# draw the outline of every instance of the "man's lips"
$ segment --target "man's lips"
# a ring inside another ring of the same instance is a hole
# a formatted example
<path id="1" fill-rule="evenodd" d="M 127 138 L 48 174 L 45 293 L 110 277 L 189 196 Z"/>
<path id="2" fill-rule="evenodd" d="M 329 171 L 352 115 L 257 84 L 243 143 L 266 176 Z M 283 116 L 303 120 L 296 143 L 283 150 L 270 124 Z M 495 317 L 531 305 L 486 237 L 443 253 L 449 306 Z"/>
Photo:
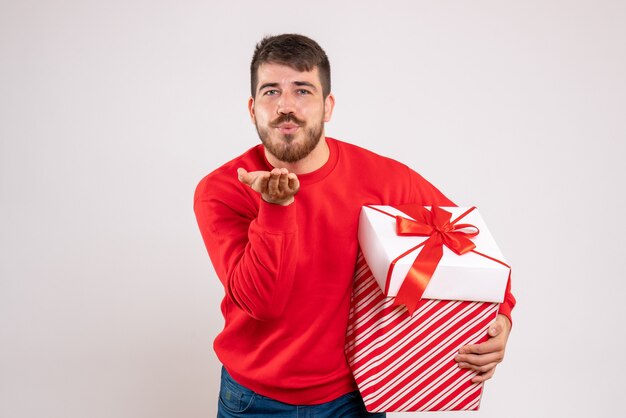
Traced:
<path id="1" fill-rule="evenodd" d="M 285 123 L 278 125 L 277 128 L 281 133 L 285 134 L 289 134 L 295 132 L 299 127 L 299 125 L 291 123 Z"/>

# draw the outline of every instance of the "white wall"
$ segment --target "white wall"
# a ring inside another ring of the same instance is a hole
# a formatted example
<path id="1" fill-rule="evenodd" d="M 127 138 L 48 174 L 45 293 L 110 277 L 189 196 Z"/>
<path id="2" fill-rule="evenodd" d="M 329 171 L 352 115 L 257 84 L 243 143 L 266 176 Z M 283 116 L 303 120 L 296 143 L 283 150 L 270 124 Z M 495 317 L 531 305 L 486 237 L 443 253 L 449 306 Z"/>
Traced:
<path id="1" fill-rule="evenodd" d="M 458 203 L 478 205 L 514 270 L 514 292 L 519 300 L 506 360 L 487 385 L 481 411 L 471 417 L 615 417 L 623 413 L 620 384 L 624 372 L 624 243 L 626 108 L 626 5 L 620 1 L 400 1 L 230 2 L 119 0 L 1 1 L 0 14 L 0 416 L 14 418 L 215 417 L 219 365 L 210 344 L 223 325 L 218 305 L 224 293 L 211 267 L 192 213 L 192 194 L 199 178 L 259 141 L 244 108 L 249 93 L 248 66 L 254 45 L 263 35 L 295 31 L 316 38 L 330 56 L 337 107 L 326 133 L 396 158 L 418 170 Z"/>

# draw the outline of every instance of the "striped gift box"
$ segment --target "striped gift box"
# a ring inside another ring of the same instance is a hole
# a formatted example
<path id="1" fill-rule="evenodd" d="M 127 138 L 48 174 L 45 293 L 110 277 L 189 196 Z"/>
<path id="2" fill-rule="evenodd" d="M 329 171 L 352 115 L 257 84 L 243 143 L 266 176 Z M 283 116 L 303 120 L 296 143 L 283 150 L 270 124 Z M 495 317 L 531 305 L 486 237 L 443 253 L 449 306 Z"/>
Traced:
<path id="1" fill-rule="evenodd" d="M 487 340 L 487 328 L 497 316 L 498 304 L 490 302 L 450 301 L 427 299 L 421 301 L 411 317 L 404 305 L 397 306 L 393 304 L 395 298 L 385 296 L 361 254 L 359 254 L 356 271 L 346 343 L 346 355 L 367 408 L 369 412 L 469 410 L 478 410 L 483 385 L 470 382 L 477 372 L 459 368 L 453 358 L 461 346 Z"/>

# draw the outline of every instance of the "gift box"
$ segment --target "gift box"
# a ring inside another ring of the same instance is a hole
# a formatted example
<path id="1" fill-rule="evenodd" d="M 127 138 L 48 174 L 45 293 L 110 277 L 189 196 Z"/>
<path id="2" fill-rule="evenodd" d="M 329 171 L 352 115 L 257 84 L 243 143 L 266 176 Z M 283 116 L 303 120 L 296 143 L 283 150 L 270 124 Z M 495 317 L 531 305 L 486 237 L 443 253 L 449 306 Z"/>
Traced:
<path id="1" fill-rule="evenodd" d="M 410 205 L 397 207 L 381 206 L 367 206 L 362 209 L 359 224 L 359 243 L 361 251 L 357 263 L 346 342 L 346 355 L 354 376 L 369 412 L 467 410 L 478 410 L 483 384 L 470 382 L 477 372 L 459 368 L 454 358 L 461 346 L 487 341 L 487 328 L 496 318 L 499 304 L 503 299 L 510 270 L 477 210 L 473 208 L 433 208 Z"/>

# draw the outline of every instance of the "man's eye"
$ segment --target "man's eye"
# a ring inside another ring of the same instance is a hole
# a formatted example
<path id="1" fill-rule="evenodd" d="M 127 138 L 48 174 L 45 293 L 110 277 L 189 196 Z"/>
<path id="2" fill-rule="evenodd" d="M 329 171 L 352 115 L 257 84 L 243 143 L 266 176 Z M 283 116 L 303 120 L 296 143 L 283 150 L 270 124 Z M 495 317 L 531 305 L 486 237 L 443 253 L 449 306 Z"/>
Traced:
<path id="1" fill-rule="evenodd" d="M 278 94 L 278 90 L 268 90 L 263 94 L 266 95 L 270 96 Z"/>
<path id="2" fill-rule="evenodd" d="M 306 95 L 310 94 L 310 91 L 304 89 L 300 89 L 296 91 L 298 92 L 298 94 Z"/>

